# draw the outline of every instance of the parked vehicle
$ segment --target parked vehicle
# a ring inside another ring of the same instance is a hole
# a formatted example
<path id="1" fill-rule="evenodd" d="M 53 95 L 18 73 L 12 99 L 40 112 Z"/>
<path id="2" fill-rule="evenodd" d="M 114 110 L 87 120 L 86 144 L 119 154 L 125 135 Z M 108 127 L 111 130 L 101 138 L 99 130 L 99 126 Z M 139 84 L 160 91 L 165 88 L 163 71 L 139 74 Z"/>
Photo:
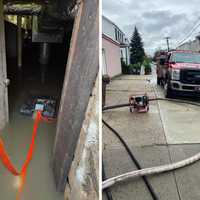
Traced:
<path id="1" fill-rule="evenodd" d="M 172 97 L 177 94 L 186 95 L 200 95 L 200 53 L 198 52 L 186 51 L 175 50 L 164 54 L 158 58 L 157 70 L 158 80 L 158 84 L 163 85 L 165 92 L 165 96 L 168 98 Z"/>

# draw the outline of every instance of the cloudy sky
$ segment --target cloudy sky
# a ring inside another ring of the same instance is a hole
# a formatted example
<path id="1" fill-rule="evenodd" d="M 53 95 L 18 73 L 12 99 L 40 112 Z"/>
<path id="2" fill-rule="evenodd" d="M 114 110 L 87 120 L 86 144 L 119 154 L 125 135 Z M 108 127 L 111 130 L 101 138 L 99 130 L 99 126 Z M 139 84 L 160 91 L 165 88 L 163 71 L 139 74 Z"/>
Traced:
<path id="1" fill-rule="evenodd" d="M 115 23 L 124 31 L 126 35 L 130 38 L 134 29 L 136 25 L 143 39 L 145 49 L 148 54 L 152 54 L 156 49 L 161 48 L 166 48 L 166 42 L 163 37 L 169 36 L 172 38 L 170 44 L 173 47 L 177 45 L 177 43 L 184 39 L 194 26 L 196 24 L 197 27 L 200 22 L 200 0 L 103 0 L 103 14 Z M 193 33 L 189 39 L 193 39 L 200 31 L 200 25 Z"/>

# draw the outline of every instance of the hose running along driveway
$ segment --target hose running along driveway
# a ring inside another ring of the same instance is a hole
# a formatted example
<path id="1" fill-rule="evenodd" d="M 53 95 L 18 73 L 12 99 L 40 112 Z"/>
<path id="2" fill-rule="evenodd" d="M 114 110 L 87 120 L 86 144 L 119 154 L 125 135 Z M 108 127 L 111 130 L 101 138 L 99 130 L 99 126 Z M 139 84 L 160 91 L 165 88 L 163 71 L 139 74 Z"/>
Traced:
<path id="1" fill-rule="evenodd" d="M 102 188 L 103 190 L 110 187 L 122 182 L 127 181 L 134 178 L 139 177 L 149 176 L 151 175 L 158 174 L 175 170 L 185 167 L 194 163 L 200 160 L 200 153 L 197 153 L 197 154 L 193 156 L 188 158 L 181 161 L 170 164 L 153 167 L 131 171 L 108 179 L 104 181 L 103 180 Z M 157 98 L 153 99 L 148 100 L 150 101 L 156 101 L 160 100 L 161 101 L 167 101 L 179 103 L 188 104 L 195 106 L 199 106 L 200 108 L 200 104 L 193 102 L 186 101 L 173 99 Z M 117 105 L 105 107 L 104 106 L 103 111 L 109 110 L 117 108 L 129 106 L 129 104 L 119 104 L 121 105 Z"/>

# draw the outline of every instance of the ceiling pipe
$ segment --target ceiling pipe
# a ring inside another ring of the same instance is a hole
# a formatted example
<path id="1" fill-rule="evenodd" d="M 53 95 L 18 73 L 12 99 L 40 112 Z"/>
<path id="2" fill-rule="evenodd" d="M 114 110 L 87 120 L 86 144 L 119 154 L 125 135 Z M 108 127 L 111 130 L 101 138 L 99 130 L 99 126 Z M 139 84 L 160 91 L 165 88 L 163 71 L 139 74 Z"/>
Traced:
<path id="1" fill-rule="evenodd" d="M 9 3 L 4 4 L 4 14 L 11 15 L 38 15 L 40 14 L 42 10 L 42 6 L 41 4 L 31 3 L 19 3 L 15 2 L 13 3 L 9 2 Z"/>
<path id="2" fill-rule="evenodd" d="M 17 27 L 18 27 L 17 31 L 18 29 L 17 34 L 17 45 L 18 61 L 18 68 L 20 72 L 22 68 L 22 27 L 21 29 L 22 23 L 22 18 L 21 16 L 17 16 Z"/>

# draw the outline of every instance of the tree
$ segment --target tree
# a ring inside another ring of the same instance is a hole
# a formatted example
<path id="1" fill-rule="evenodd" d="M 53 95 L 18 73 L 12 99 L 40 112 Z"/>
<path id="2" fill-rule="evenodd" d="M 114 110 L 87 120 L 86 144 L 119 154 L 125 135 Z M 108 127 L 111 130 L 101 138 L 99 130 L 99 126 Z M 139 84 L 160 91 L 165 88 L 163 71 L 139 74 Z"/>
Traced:
<path id="1" fill-rule="evenodd" d="M 152 58 L 147 56 L 144 57 L 143 65 L 145 70 L 145 74 L 150 74 L 151 72 L 151 66 Z"/>
<path id="2" fill-rule="evenodd" d="M 130 48 L 131 46 L 130 50 L 131 54 L 130 57 L 132 65 L 133 64 L 137 64 L 139 63 L 141 65 L 143 63 L 145 54 L 145 51 L 144 51 L 142 39 L 136 27 L 135 28 L 133 35 L 131 39 Z"/>

